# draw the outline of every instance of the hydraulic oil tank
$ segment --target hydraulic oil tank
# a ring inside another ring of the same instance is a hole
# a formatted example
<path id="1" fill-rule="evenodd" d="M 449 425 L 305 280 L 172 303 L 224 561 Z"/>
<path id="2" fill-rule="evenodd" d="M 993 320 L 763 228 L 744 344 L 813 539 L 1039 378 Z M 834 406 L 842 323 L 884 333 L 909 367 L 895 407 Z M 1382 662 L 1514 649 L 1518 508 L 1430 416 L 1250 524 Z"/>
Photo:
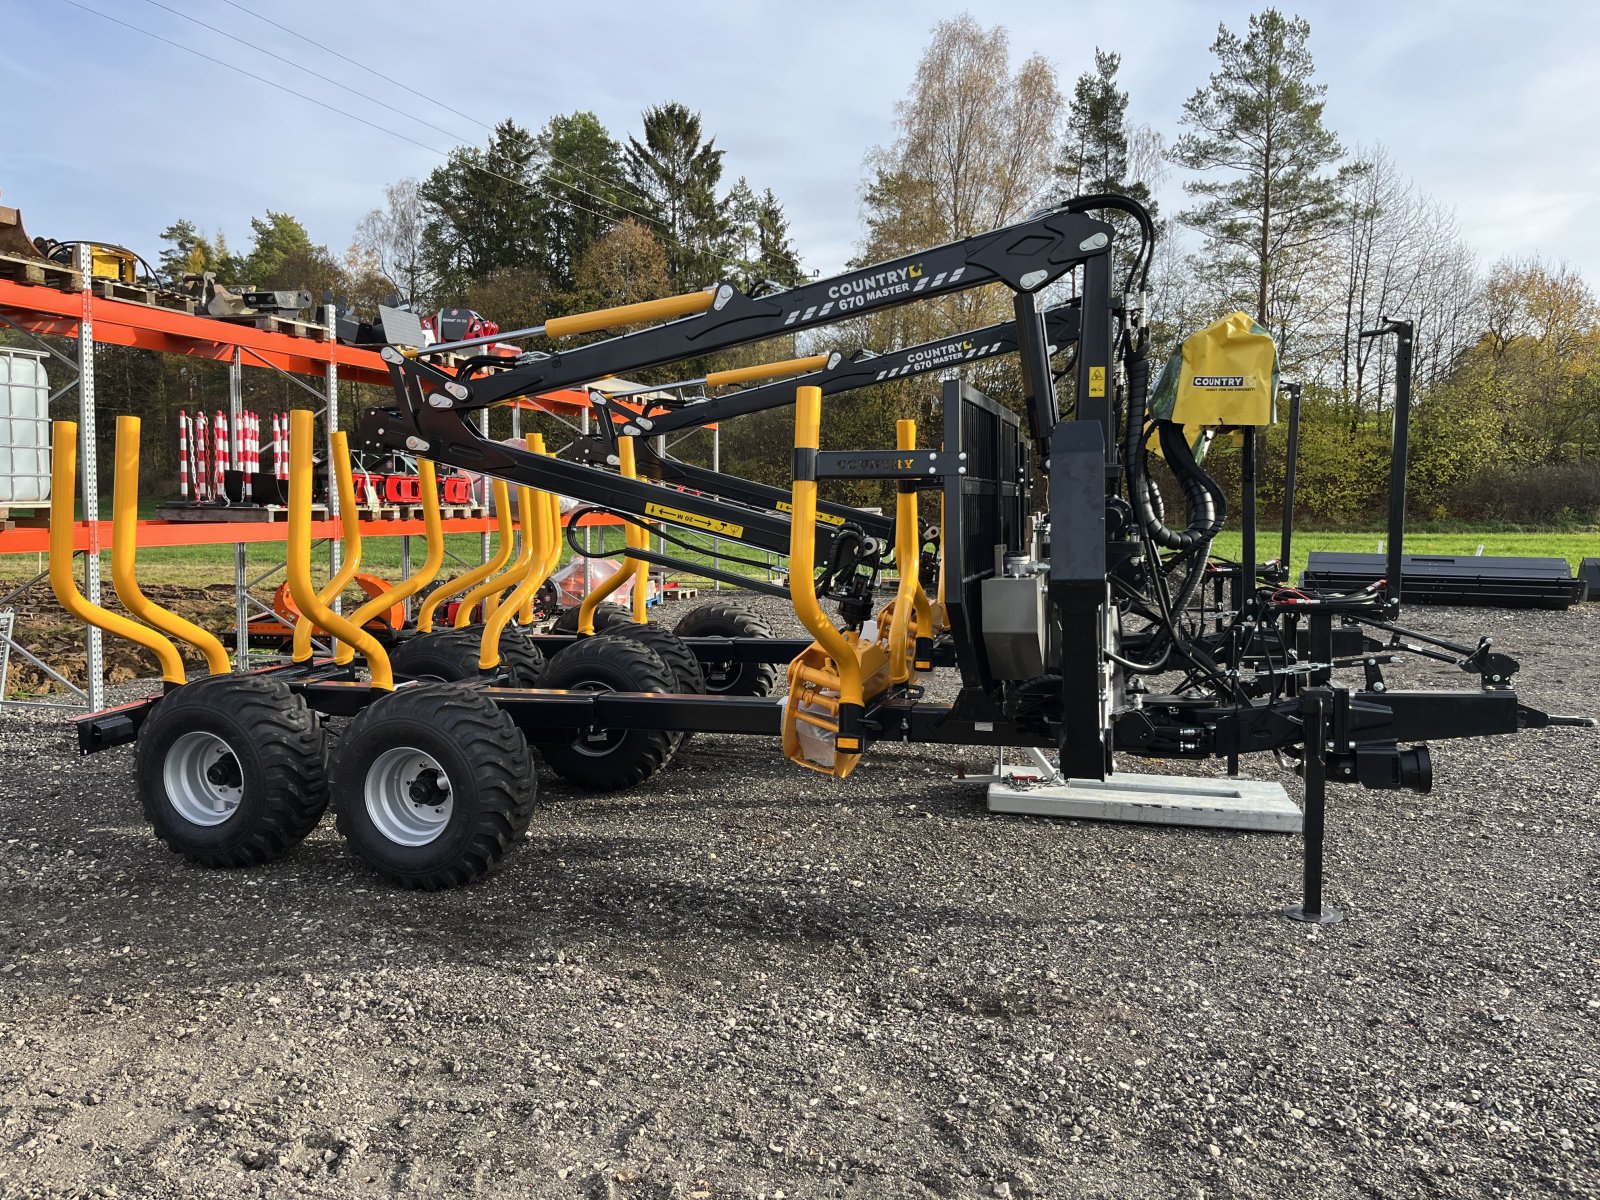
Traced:
<path id="1" fill-rule="evenodd" d="M 50 456 L 49 385 L 42 352 L 0 347 L 0 507 L 45 505 L 49 502 L 51 475 Z"/>

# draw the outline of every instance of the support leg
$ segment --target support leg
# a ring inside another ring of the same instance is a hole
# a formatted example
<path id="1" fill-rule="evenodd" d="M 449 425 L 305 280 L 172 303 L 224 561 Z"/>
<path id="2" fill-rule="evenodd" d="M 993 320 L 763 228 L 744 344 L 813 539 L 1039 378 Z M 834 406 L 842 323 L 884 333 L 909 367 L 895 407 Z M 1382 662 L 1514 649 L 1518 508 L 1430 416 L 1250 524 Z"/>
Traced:
<path id="1" fill-rule="evenodd" d="M 1323 689 L 1312 689 L 1302 696 L 1302 711 L 1305 727 L 1303 838 L 1303 894 L 1301 904 L 1285 909 L 1285 915 L 1296 921 L 1319 924 L 1333 924 L 1342 921 L 1344 915 L 1338 908 L 1323 905 L 1323 854 L 1326 778 L 1326 748 L 1329 693 Z"/>

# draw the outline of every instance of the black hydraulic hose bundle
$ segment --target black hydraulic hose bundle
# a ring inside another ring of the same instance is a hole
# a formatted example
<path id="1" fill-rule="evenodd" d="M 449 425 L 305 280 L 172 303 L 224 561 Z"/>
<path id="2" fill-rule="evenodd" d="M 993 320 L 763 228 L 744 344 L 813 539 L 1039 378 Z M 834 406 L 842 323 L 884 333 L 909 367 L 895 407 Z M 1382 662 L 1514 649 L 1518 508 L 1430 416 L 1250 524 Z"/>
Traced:
<path id="1" fill-rule="evenodd" d="M 1149 477 L 1146 459 L 1146 421 L 1148 406 L 1149 360 L 1141 355 L 1129 364 L 1128 398 L 1123 448 L 1123 463 L 1128 483 L 1129 497 L 1140 525 L 1157 545 L 1173 550 L 1189 550 L 1209 544 L 1226 521 L 1226 503 L 1221 488 L 1201 469 L 1180 427 L 1164 420 L 1156 423 L 1162 450 L 1185 494 L 1189 522 L 1183 530 L 1170 529 L 1150 496 L 1154 489 Z"/>

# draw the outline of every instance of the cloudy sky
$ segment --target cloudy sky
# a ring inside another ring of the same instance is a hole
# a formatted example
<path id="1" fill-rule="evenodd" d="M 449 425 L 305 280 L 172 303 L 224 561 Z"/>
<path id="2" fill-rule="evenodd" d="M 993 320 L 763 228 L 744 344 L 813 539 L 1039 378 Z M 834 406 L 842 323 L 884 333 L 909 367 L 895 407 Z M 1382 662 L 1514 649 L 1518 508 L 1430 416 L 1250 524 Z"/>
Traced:
<path id="1" fill-rule="evenodd" d="M 1 0 L 0 83 L 10 108 L 0 144 L 0 202 L 23 207 L 30 233 L 123 242 L 155 258 L 160 230 L 180 215 L 245 247 L 250 215 L 290 210 L 338 252 L 389 180 L 426 175 L 455 140 L 482 141 L 486 124 L 508 115 L 535 129 L 552 114 L 589 108 L 619 137 L 637 130 L 642 107 L 673 98 L 699 110 L 726 155 L 727 172 L 779 193 L 806 266 L 831 273 L 850 256 L 859 233 L 859 188 L 865 152 L 893 139 L 893 104 L 904 95 L 932 23 L 962 10 L 1009 27 L 1014 58 L 1038 50 L 1056 65 L 1065 92 L 1099 46 L 1121 52 L 1131 118 L 1175 137 L 1181 102 L 1207 78 L 1218 21 L 1241 30 L 1253 5 L 1226 0 L 1145 0 L 1139 6 L 1012 0 L 1003 5 L 815 0 L 742 4 L 613 0 L 610 4 L 342 2 L 306 0 Z M 1600 5 L 1576 0 L 1310 0 L 1285 9 L 1309 18 L 1319 78 L 1328 85 L 1327 121 L 1351 145 L 1382 141 L 1419 185 L 1455 210 L 1468 240 L 1488 261 L 1507 253 L 1567 260 L 1600 282 L 1600 87 Z M 435 99 L 425 101 L 254 17 L 249 9 Z M 354 115 L 342 115 L 177 47 L 190 48 Z M 393 112 L 289 65 L 297 63 L 403 111 Z M 1163 188 L 1168 211 L 1182 203 L 1180 171 Z M 183 18 L 180 12 L 252 44 L 253 49 Z"/>

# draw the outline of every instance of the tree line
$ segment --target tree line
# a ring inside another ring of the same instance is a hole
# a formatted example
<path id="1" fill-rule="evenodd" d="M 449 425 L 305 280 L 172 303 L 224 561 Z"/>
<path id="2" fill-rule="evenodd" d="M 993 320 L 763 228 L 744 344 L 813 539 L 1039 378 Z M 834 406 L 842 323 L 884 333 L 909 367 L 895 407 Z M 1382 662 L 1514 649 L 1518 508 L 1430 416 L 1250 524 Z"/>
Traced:
<path id="1" fill-rule="evenodd" d="M 1277 339 L 1285 377 L 1305 385 L 1302 493 L 1308 517 L 1356 524 L 1381 513 L 1395 377 L 1385 343 L 1359 336 L 1386 316 L 1418 322 L 1411 504 L 1419 517 L 1541 523 L 1600 520 L 1600 302 L 1574 269 L 1534 258 L 1485 263 L 1467 244 L 1449 207 L 1416 187 L 1391 149 L 1370 141 L 1349 144 L 1325 122 L 1326 87 L 1316 79 L 1309 22 L 1269 7 L 1235 30 L 1219 25 L 1209 72 L 1174 116 L 1176 138 L 1131 120 L 1118 51 L 1096 47 L 1092 65 L 1067 87 L 1043 52 L 1014 60 L 1008 29 L 963 15 L 935 25 L 895 116 L 893 140 L 869 150 L 861 186 L 861 232 L 852 266 L 981 233 L 1066 197 L 1097 192 L 1126 193 L 1152 208 L 1160 234 L 1148 301 L 1158 358 L 1188 334 L 1236 308 L 1255 316 Z M 163 231 L 162 273 L 215 270 L 221 279 L 339 294 L 364 312 L 389 299 L 423 310 L 464 304 L 513 329 L 554 316 L 732 281 L 747 289 L 792 286 L 806 277 L 779 197 L 742 176 L 728 183 L 724 152 L 696 112 L 672 101 L 644 110 L 638 130 L 618 138 L 590 111 L 553 116 L 536 130 L 508 117 L 478 146 L 461 146 L 424 179 L 391 182 L 340 255 L 315 242 L 294 215 L 273 210 L 252 221 L 248 251 L 181 218 Z M 998 285 L 857 319 L 810 336 L 638 375 L 646 383 L 807 350 L 886 350 L 1010 318 L 1009 296 Z M 103 396 L 131 411 L 172 412 L 221 393 L 214 367 L 103 347 Z M 928 378 L 884 384 L 828 406 L 823 439 L 836 446 L 888 445 L 896 417 L 918 416 L 932 438 L 938 384 Z M 785 480 L 791 414 L 781 411 L 731 423 L 724 432 L 723 467 L 772 482 Z M 971 383 L 1010 403 L 1021 399 L 1017 364 L 996 359 L 967 369 Z M 250 371 L 250 388 L 267 408 L 298 400 L 291 384 Z M 1264 495 L 1271 505 L 1285 438 L 1281 424 L 1265 435 Z M 1169 213 L 1153 201 L 1178 172 L 1186 203 Z M 1225 479 L 1237 466 L 1225 449 L 1212 461 Z M 1114 216 L 1124 243 L 1136 230 Z"/>

